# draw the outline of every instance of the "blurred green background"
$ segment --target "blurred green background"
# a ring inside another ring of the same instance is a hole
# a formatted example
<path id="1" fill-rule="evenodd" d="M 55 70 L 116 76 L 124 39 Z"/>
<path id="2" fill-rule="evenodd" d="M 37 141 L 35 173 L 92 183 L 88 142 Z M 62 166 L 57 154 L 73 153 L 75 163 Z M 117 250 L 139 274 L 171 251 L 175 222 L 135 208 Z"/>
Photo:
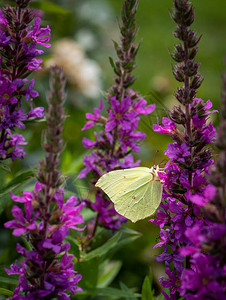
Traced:
<path id="1" fill-rule="evenodd" d="M 76 177 L 82 166 L 82 159 L 87 152 L 82 146 L 82 140 L 83 136 L 93 139 L 93 129 L 83 132 L 81 130 L 85 123 L 85 112 L 92 112 L 94 107 L 99 106 L 99 102 L 103 92 L 107 90 L 113 82 L 113 73 L 108 60 L 109 56 L 116 57 L 114 51 L 112 40 L 119 41 L 119 32 L 117 24 L 117 19 L 120 15 L 122 0 L 57 0 L 48 2 L 59 5 L 54 7 L 42 0 L 39 4 L 44 11 L 43 20 L 43 26 L 49 25 L 52 30 L 52 48 L 45 52 L 43 70 L 36 72 L 35 76 L 36 82 L 35 86 L 41 96 L 33 102 L 38 106 L 47 106 L 45 95 L 48 88 L 48 70 L 49 66 L 56 63 L 62 65 L 68 80 L 67 87 L 67 101 L 65 105 L 68 117 L 65 124 L 64 137 L 66 144 L 62 159 L 62 170 L 64 175 L 71 178 L 75 190 L 79 196 L 87 196 L 89 182 L 79 181 Z M 137 17 L 137 25 L 139 29 L 137 36 L 137 42 L 142 41 L 137 58 L 137 67 L 134 72 L 137 77 L 133 89 L 139 92 L 150 103 L 156 103 L 157 109 L 151 116 L 146 116 L 142 118 L 139 129 L 147 134 L 146 140 L 142 143 L 140 152 L 135 155 L 136 159 L 140 159 L 143 166 L 152 166 L 156 150 L 160 150 L 155 160 L 156 164 L 160 163 L 165 157 L 163 153 L 170 141 L 168 135 L 153 133 L 152 126 L 158 117 L 166 116 L 166 110 L 176 104 L 173 95 L 178 85 L 171 72 L 172 64 L 168 49 L 172 51 L 174 46 L 177 42 L 172 33 L 175 26 L 169 15 L 169 10 L 173 4 L 173 0 L 140 0 Z M 211 100 L 215 109 L 219 109 L 221 88 L 221 75 L 225 68 L 224 59 L 226 52 L 226 0 L 192 0 L 195 11 L 195 21 L 193 27 L 202 38 L 199 44 L 199 51 L 196 58 L 201 64 L 200 71 L 205 78 L 197 96 L 205 100 Z M 120 272 L 115 281 L 115 285 L 120 280 L 124 282 L 130 287 L 136 287 L 140 288 L 145 275 L 149 272 L 149 265 L 154 266 L 154 274 L 156 285 L 158 276 L 163 275 L 163 266 L 154 262 L 158 249 L 152 249 L 159 232 L 158 228 L 145 220 L 129 226 L 142 233 L 142 237 L 118 252 L 116 259 L 122 260 L 123 264 Z M 26 149 L 27 155 L 22 162 L 17 161 L 10 165 L 12 172 L 7 175 L 6 180 L 11 178 L 22 169 L 35 168 L 38 162 L 44 155 L 41 149 L 41 130 L 46 127 L 44 123 L 27 124 L 26 138 L 29 143 Z M 8 245 L 15 245 L 15 240 L 3 228 L 0 233 L 2 238 L 1 254 Z M 9 207 L 2 219 L 2 224 L 10 218 Z M 12 262 L 17 253 L 10 253 L 8 260 Z M 213 117 L 214 125 L 218 124 L 218 118 L 215 113 Z"/>

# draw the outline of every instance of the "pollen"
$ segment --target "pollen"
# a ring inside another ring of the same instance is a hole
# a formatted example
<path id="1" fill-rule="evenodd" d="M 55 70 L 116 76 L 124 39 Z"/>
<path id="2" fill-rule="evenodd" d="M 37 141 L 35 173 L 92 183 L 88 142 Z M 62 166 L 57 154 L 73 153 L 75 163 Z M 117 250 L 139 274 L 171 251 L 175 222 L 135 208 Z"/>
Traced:
<path id="1" fill-rule="evenodd" d="M 120 113 L 116 113 L 115 116 L 116 119 L 118 120 L 122 119 L 122 115 Z"/>

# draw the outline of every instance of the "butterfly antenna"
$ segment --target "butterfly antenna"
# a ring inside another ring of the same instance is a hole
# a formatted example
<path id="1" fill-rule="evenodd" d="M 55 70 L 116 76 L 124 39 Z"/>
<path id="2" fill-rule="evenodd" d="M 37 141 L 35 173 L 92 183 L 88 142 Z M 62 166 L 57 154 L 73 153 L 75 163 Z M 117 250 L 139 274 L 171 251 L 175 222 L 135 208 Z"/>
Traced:
<path id="1" fill-rule="evenodd" d="M 156 150 L 154 158 L 154 163 L 153 161 L 154 165 L 155 167 L 155 162 L 157 154 L 159 151 L 160 150 Z"/>

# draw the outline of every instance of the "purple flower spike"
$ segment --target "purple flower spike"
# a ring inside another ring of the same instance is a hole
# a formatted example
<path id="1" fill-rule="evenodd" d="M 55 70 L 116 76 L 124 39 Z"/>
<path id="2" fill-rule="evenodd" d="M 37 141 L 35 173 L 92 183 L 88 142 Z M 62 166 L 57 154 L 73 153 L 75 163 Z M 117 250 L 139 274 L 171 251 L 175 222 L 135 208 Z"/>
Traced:
<path id="1" fill-rule="evenodd" d="M 212 153 L 210 143 L 214 142 L 216 130 L 208 119 L 210 114 L 216 112 L 216 110 L 211 111 L 212 105 L 210 99 L 206 103 L 201 99 L 195 97 L 198 88 L 201 84 L 203 79 L 199 72 L 199 65 L 194 59 L 198 50 L 197 45 L 199 41 L 195 31 L 190 29 L 190 25 L 194 22 L 194 11 L 189 0 L 174 0 L 174 7 L 171 13 L 172 19 L 178 24 L 174 34 L 180 41 L 175 47 L 172 57 L 175 61 L 173 72 L 174 78 L 182 84 L 177 90 L 174 96 L 179 101 L 179 106 L 175 106 L 168 114 L 168 118 L 163 118 L 161 126 L 158 121 L 153 127 L 154 131 L 161 133 L 170 133 L 173 142 L 168 145 L 168 149 L 163 153 L 170 158 L 165 167 L 165 172 L 160 176 L 163 186 L 163 199 L 155 219 L 149 220 L 160 226 L 160 238 L 155 247 L 163 246 L 163 253 L 158 256 L 156 260 L 165 262 L 167 278 L 160 278 L 163 288 L 169 288 L 169 295 L 163 290 L 164 297 L 168 300 L 177 299 L 181 297 L 186 300 L 225 299 L 226 291 L 226 284 L 224 276 L 225 272 L 225 266 L 223 249 L 225 248 L 225 241 L 223 237 L 226 231 L 225 226 L 225 202 L 222 197 L 225 184 L 225 175 L 222 167 L 225 163 L 225 124 L 221 129 L 220 133 L 219 148 L 224 151 L 220 159 L 217 168 L 213 167 Z M 226 77 L 225 77 L 223 98 L 225 110 L 226 97 Z M 211 168 L 216 176 L 211 178 L 214 185 L 208 183 Z M 221 116 L 226 116 L 225 112 Z"/>
<path id="2" fill-rule="evenodd" d="M 11 192 L 12 200 L 24 204 L 24 211 L 17 206 L 13 206 L 12 213 L 14 220 L 5 223 L 5 227 L 13 229 L 13 235 L 17 236 L 24 235 L 30 246 L 29 251 L 19 244 L 17 244 L 16 251 L 25 258 L 19 265 L 11 265 L 11 270 L 5 270 L 10 275 L 15 274 L 19 275 L 19 283 L 13 293 L 12 299 L 66 299 L 70 299 L 67 293 L 70 291 L 73 294 L 81 290 L 77 285 L 82 276 L 74 270 L 74 256 L 68 253 L 70 249 L 70 243 L 65 241 L 66 236 L 68 236 L 70 228 L 79 231 L 84 230 L 79 225 L 83 223 L 83 218 L 80 214 L 83 204 L 79 203 L 77 198 L 72 196 L 64 203 L 64 190 L 60 186 L 62 182 L 58 167 L 63 146 L 63 141 L 61 137 L 65 117 L 62 105 L 65 99 L 64 90 L 65 80 L 61 69 L 55 67 L 51 73 L 51 90 L 48 94 L 49 105 L 49 109 L 46 117 L 48 126 L 45 132 L 45 141 L 44 148 L 47 152 L 47 156 L 39 165 L 39 171 L 37 175 L 38 180 L 35 185 L 33 192 L 29 191 L 24 191 L 22 196 L 15 195 Z M 29 94 L 32 94 L 33 81 L 29 86 Z M 39 22 L 35 25 L 39 26 Z"/>
<path id="3" fill-rule="evenodd" d="M 37 45 L 39 44 L 48 48 L 51 45 L 47 43 L 50 39 L 50 28 L 40 28 L 41 19 L 35 16 L 34 12 L 28 6 L 30 1 L 28 1 L 21 6 L 18 1 L 14 7 L 8 6 L 0 10 L 0 93 L 1 115 L 1 124 L 0 129 L 1 133 L 0 154 L 0 160 L 22 158 L 26 154 L 23 150 L 24 143 L 20 143 L 21 147 L 18 147 L 19 142 L 15 142 L 16 136 L 11 134 L 17 129 L 15 128 L 25 129 L 24 121 L 34 117 L 39 119 L 44 115 L 43 108 L 39 107 L 33 109 L 32 104 L 32 100 L 38 96 L 38 92 L 33 89 L 34 81 L 32 78 L 27 88 L 26 84 L 28 81 L 27 76 L 35 70 L 41 69 L 42 59 L 36 58 L 44 52 L 37 49 Z M 31 110 L 27 113 L 23 108 L 23 98 L 31 102 Z M 32 31 L 31 24 L 34 20 Z M 10 139 L 14 136 L 14 140 Z"/>
<path id="4" fill-rule="evenodd" d="M 85 137 L 82 141 L 84 148 L 91 150 L 92 152 L 84 156 L 83 163 L 84 167 L 79 173 L 78 178 L 83 178 L 90 177 L 93 185 L 104 173 L 123 168 L 131 168 L 139 166 L 140 161 L 135 161 L 132 152 L 139 152 L 139 144 L 145 139 L 146 135 L 142 132 L 137 130 L 141 115 L 147 115 L 153 112 L 155 108 L 155 104 L 147 105 L 147 101 L 142 98 L 139 94 L 130 88 L 135 79 L 132 74 L 135 67 L 135 57 L 138 50 L 138 45 L 134 44 L 135 36 L 137 30 L 135 25 L 136 21 L 137 1 L 125 0 L 123 3 L 121 25 L 122 26 L 120 43 L 117 43 L 117 54 L 118 58 L 114 64 L 114 71 L 116 75 L 114 79 L 114 83 L 106 93 L 107 105 L 105 116 L 103 110 L 103 104 L 101 99 L 99 108 L 95 108 L 93 113 L 86 113 L 87 122 L 82 130 L 90 128 L 97 124 L 101 128 L 98 132 L 94 131 L 94 139 L 91 140 Z M 88 207 L 97 212 L 96 220 L 92 220 L 90 226 L 87 226 L 90 231 L 91 240 L 94 235 L 98 224 L 112 229 L 119 229 L 122 223 L 127 221 L 116 212 L 111 201 L 99 190 L 95 190 L 95 202 L 87 200 L 85 200 Z M 127 19 L 131 21 L 128 24 Z M 112 60 L 110 59 L 112 65 Z"/>

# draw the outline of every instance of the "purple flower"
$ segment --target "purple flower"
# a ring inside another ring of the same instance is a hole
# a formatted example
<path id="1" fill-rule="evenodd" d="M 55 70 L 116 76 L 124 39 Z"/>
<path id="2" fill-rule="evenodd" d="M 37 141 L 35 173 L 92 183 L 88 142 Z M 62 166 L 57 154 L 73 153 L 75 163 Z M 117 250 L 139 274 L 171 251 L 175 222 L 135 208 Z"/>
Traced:
<path id="1" fill-rule="evenodd" d="M 8 23 L 4 15 L 0 9 L 0 31 L 2 27 L 3 29 L 5 25 L 6 27 Z"/>
<path id="2" fill-rule="evenodd" d="M 101 98 L 99 108 L 94 108 L 94 114 L 88 113 L 86 113 L 86 118 L 88 121 L 82 129 L 83 130 L 89 129 L 90 128 L 94 126 L 96 122 L 97 123 L 100 122 L 100 113 L 103 107 L 103 103 Z"/>
<path id="3" fill-rule="evenodd" d="M 177 278 L 177 276 L 176 272 L 170 270 L 170 268 L 166 268 L 165 271 L 168 276 L 168 278 L 160 277 L 160 281 L 163 287 L 166 288 L 171 288 L 171 297 L 166 298 L 166 299 L 173 300 L 175 299 L 176 300 L 176 298 L 175 294 L 178 289 L 179 288 L 181 283 L 180 280 L 180 273 Z M 166 295 L 165 293 L 164 295 Z"/>
<path id="4" fill-rule="evenodd" d="M 223 300 L 225 299 L 225 295 L 224 291 L 221 286 L 218 282 L 218 278 L 224 274 L 218 271 L 221 270 L 216 271 L 214 264 L 210 257 L 201 253 L 195 253 L 192 257 L 191 261 L 192 265 L 192 269 L 184 269 L 181 280 L 182 282 L 181 295 L 185 297 L 185 299 L 202 299 L 200 300 L 209 299 L 216 299 Z M 187 290 L 191 292 L 186 293 Z"/>
<path id="5" fill-rule="evenodd" d="M 118 162 L 119 165 L 122 169 L 127 168 L 131 168 L 138 167 L 140 163 L 140 160 L 139 160 L 135 162 L 134 163 L 134 158 L 132 154 L 127 154 L 129 155 L 125 156 L 123 161 L 122 162 Z"/>
<path id="6" fill-rule="evenodd" d="M 168 144 L 168 150 L 164 151 L 164 154 L 168 156 L 171 159 L 176 160 L 182 162 L 184 162 L 186 157 L 190 156 L 190 148 L 186 143 L 182 143 L 181 145 L 176 144 L 178 143 L 174 143 L 172 144 Z"/>
<path id="7" fill-rule="evenodd" d="M 85 178 L 89 172 L 93 171 L 100 175 L 102 175 L 102 173 L 98 167 L 98 161 L 99 159 L 96 153 L 92 152 L 90 156 L 87 154 L 86 153 L 85 157 L 83 161 L 83 165 L 84 163 L 85 168 L 79 173 L 78 178 Z"/>
<path id="8" fill-rule="evenodd" d="M 97 143 L 91 140 L 84 137 L 83 136 L 82 143 L 84 147 L 84 148 L 89 149 L 93 148 Z"/>
<path id="9" fill-rule="evenodd" d="M 138 114 L 147 115 L 151 113 L 155 110 L 156 106 L 155 104 L 152 104 L 145 107 L 145 106 L 147 103 L 147 101 L 143 99 L 140 99 L 138 102 L 134 102 L 132 106 L 134 110 Z"/>
<path id="10" fill-rule="evenodd" d="M 117 124 L 120 124 L 122 129 L 127 130 L 129 130 L 131 125 L 131 120 L 133 120 L 137 115 L 138 114 L 133 111 L 129 112 L 128 109 L 130 108 L 131 104 L 131 98 L 127 97 L 123 99 L 121 103 L 117 100 L 116 101 L 116 97 L 112 97 L 110 101 L 111 101 L 111 105 L 112 109 L 110 110 L 109 115 L 108 121 L 105 127 L 106 132 L 110 132 L 111 131 L 115 128 Z"/>
<path id="11" fill-rule="evenodd" d="M 163 230 L 165 229 L 160 229 L 160 240 L 161 238 L 160 242 L 159 242 L 152 248 L 160 247 L 164 245 L 168 244 L 169 241 L 168 236 L 169 229 Z"/>
<path id="12" fill-rule="evenodd" d="M 27 115 L 28 118 L 33 118 L 31 117 L 38 118 L 42 118 L 44 115 L 44 109 L 43 107 L 39 107 L 33 108 L 33 99 L 31 99 L 30 102 L 31 109 L 29 113 Z"/>
<path id="13" fill-rule="evenodd" d="M 102 192 L 99 192 L 95 194 L 95 203 L 91 203 L 91 205 L 92 209 L 93 209 L 99 213 L 99 223 L 103 226 L 108 227 L 106 228 L 118 229 L 121 227 L 121 223 L 126 221 L 126 219 L 118 214 L 113 207 L 112 203 L 109 201 L 105 199 Z"/>
<path id="14" fill-rule="evenodd" d="M 80 216 L 79 214 L 81 210 L 84 205 L 84 203 L 78 205 L 78 201 L 76 197 L 72 196 L 63 204 L 62 209 L 62 214 L 60 218 L 61 221 L 66 227 L 74 229 L 79 231 L 84 230 L 85 227 L 81 228 L 76 227 L 75 225 L 81 224 L 83 222 L 83 218 L 81 214 Z"/>
<path id="15" fill-rule="evenodd" d="M 32 89 L 34 85 L 35 80 L 33 78 L 30 82 L 28 87 L 25 92 L 27 102 L 31 96 L 31 98 L 34 98 L 36 97 L 39 96 L 39 93 L 36 91 Z"/>
<path id="16" fill-rule="evenodd" d="M 27 118 L 28 117 L 24 114 L 24 110 L 22 109 L 20 109 L 11 113 L 9 106 L 5 106 L 4 111 L 4 113 L 5 117 L 3 118 L 1 127 L 7 129 L 14 129 L 14 127 L 17 127 L 23 129 L 25 128 L 25 126 L 22 121 L 26 120 Z"/>
<path id="17" fill-rule="evenodd" d="M 29 191 L 27 191 L 23 192 L 23 196 L 18 196 L 13 194 L 11 190 L 11 198 L 13 201 L 22 203 L 31 202 L 33 199 L 33 193 Z"/>
<path id="18" fill-rule="evenodd" d="M 10 36 L 6 36 L 5 32 L 1 32 L 0 30 L 0 47 L 4 47 L 8 46 L 11 38 Z"/>
<path id="19" fill-rule="evenodd" d="M 49 42 L 51 36 L 50 35 L 51 30 L 50 29 L 48 25 L 46 28 L 40 28 L 41 19 L 38 17 L 36 17 L 33 24 L 33 30 L 29 31 L 26 37 L 31 37 L 34 42 L 39 44 L 47 48 L 48 48 L 52 45 L 50 44 L 46 43 Z"/>
<path id="20" fill-rule="evenodd" d="M 13 235 L 18 236 L 22 235 L 24 233 L 28 230 L 34 230 L 36 229 L 36 225 L 35 221 L 37 218 L 39 214 L 40 213 L 36 213 L 32 219 L 32 213 L 33 211 L 31 202 L 26 202 L 25 205 L 25 216 L 20 208 L 16 206 L 13 206 L 12 210 L 12 214 L 17 221 L 14 221 L 14 220 L 6 222 L 4 225 L 7 228 L 12 228 L 10 229 L 17 228 L 13 230 Z"/>
<path id="21" fill-rule="evenodd" d="M 140 119 L 136 118 L 135 119 L 130 121 L 130 129 L 127 130 L 121 129 L 121 135 L 119 141 L 121 145 L 122 151 L 126 153 L 128 148 L 135 152 L 139 152 L 139 148 L 136 142 L 136 141 L 143 140 L 144 140 L 146 136 L 144 133 L 140 132 L 134 132 L 138 126 L 139 120 Z"/>
<path id="22" fill-rule="evenodd" d="M 1 79 L 0 77 L 0 98 L 1 104 L 2 104 L 6 105 L 8 102 L 12 104 L 16 104 L 18 101 L 18 100 L 14 95 L 15 90 L 16 92 L 17 86 L 17 81 L 15 80 L 12 82 L 6 78 L 2 77 Z"/>
<path id="23" fill-rule="evenodd" d="M 155 132 L 164 133 L 172 133 L 174 132 L 176 128 L 176 124 L 169 119 L 165 117 L 164 118 L 163 116 L 162 121 L 163 126 L 159 125 L 159 121 L 157 117 L 157 124 L 155 124 L 153 125 L 153 129 Z"/>
<path id="24" fill-rule="evenodd" d="M 159 226 L 161 230 L 165 225 L 169 223 L 171 218 L 170 215 L 168 207 L 168 204 L 166 204 L 163 202 L 162 201 L 160 205 L 161 209 L 157 210 L 157 214 L 156 212 L 157 217 L 154 219 L 150 219 L 149 221 L 154 223 Z"/>

